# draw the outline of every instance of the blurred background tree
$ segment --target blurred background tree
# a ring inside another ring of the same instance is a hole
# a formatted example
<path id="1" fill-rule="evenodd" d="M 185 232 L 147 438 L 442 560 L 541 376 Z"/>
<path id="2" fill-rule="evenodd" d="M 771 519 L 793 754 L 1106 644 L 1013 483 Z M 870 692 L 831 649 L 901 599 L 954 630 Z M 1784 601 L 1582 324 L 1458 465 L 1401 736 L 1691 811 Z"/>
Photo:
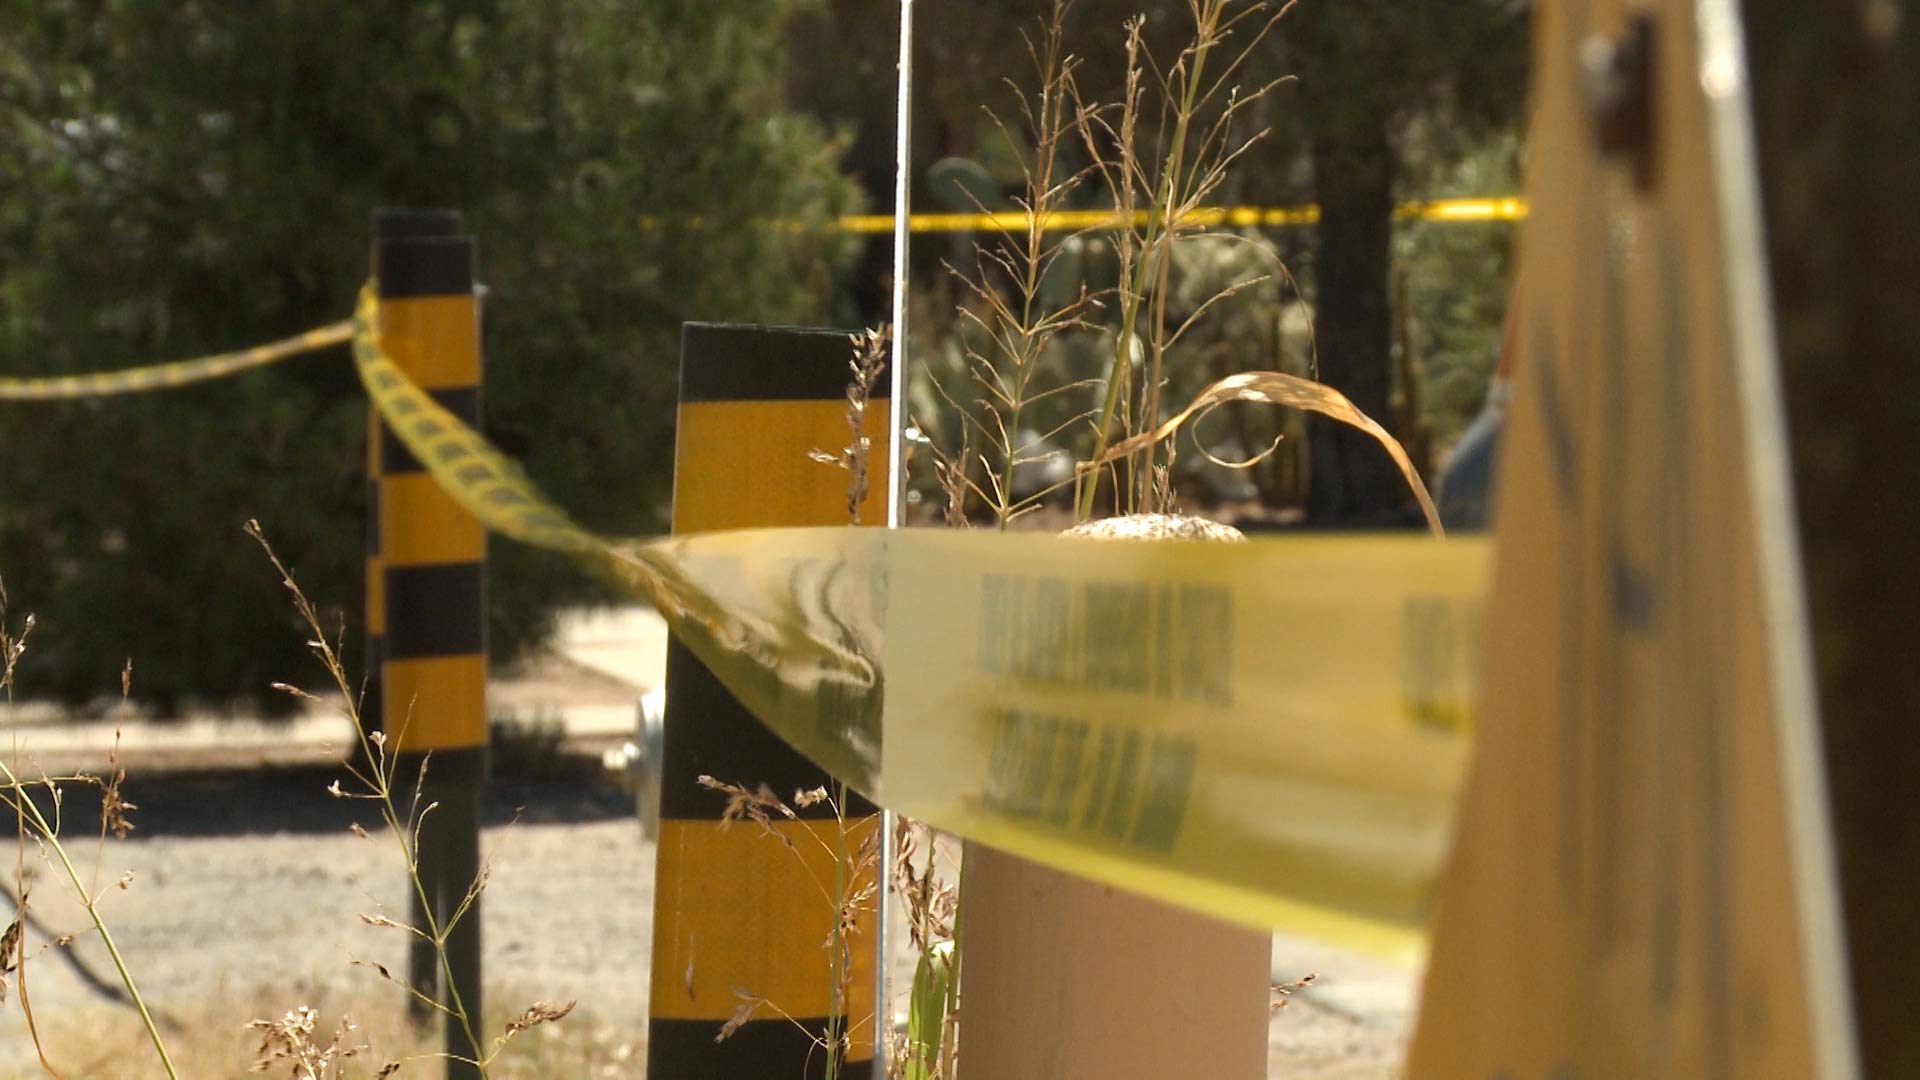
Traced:
<path id="1" fill-rule="evenodd" d="M 1387 415 L 1394 366 L 1389 277 L 1393 244 L 1392 211 L 1396 201 L 1426 198 L 1445 190 L 1460 161 L 1482 155 L 1481 175 L 1466 174 L 1500 194 L 1514 190 L 1512 148 L 1525 93 L 1528 3 L 1515 0 L 1302 0 L 1281 32 L 1269 38 L 1277 71 L 1299 76 L 1292 92 L 1275 95 L 1273 152 L 1289 165 L 1304 159 L 1320 211 L 1311 260 L 1321 377 L 1375 418 Z M 1397 517 L 1407 498 L 1389 463 L 1360 433 L 1318 421 L 1311 423 L 1309 518 L 1323 524 L 1379 524 Z M 1470 236 L 1448 237 L 1438 257 L 1486 265 L 1485 247 Z M 1483 279 L 1483 289 L 1504 290 L 1504 281 Z"/>
<path id="2" fill-rule="evenodd" d="M 0 372 L 30 374 L 100 370 L 244 346 L 342 317 L 367 266 L 369 212 L 380 206 L 458 207 L 479 241 L 487 296 L 487 431 L 588 524 L 616 532 L 649 532 L 665 524 L 679 325 L 686 320 L 821 321 L 846 247 L 825 226 L 859 199 L 836 166 L 841 144 L 784 104 L 785 27 L 799 0 L 461 0 L 399 5 L 193 5 L 74 0 L 0 0 Z M 135 658 L 134 694 L 162 708 L 242 694 L 268 703 L 267 682 L 305 671 L 301 632 L 238 529 L 257 516 L 311 591 L 359 626 L 366 406 L 346 357 L 338 352 L 193 389 L 88 402 L 7 408 L 0 415 L 0 566 L 17 599 L 44 616 L 21 683 L 74 701 L 113 691 L 123 658 Z M 596 594 L 560 560 L 496 540 L 489 567 L 490 626 L 496 654 L 540 640 L 558 607 Z M 742 228 L 775 207 L 799 229 Z"/>

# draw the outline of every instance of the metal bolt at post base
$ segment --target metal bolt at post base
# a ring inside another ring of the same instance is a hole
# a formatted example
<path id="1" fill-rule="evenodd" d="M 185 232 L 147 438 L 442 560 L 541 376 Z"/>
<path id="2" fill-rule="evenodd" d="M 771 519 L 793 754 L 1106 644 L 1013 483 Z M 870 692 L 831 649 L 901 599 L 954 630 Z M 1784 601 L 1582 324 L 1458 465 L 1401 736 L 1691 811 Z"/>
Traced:
<path id="1" fill-rule="evenodd" d="M 449 1007 L 457 1002 L 471 1023 L 446 1022 L 447 1077 L 463 1079 L 480 1076 L 482 995 L 480 902 L 462 905 L 479 871 L 479 800 L 488 767 L 485 699 L 484 528 L 438 485 L 383 423 L 376 448 L 378 548 L 384 641 L 381 659 L 381 721 L 401 805 L 412 804 L 411 784 L 421 784 L 419 807 L 434 806 L 418 823 L 416 859 L 425 903 L 415 896 L 415 926 L 444 938 L 445 969 L 429 939 L 410 952 L 409 981 Z M 448 211 L 379 211 L 375 216 L 374 266 L 379 294 L 382 341 L 395 364 L 439 403 L 476 428 L 480 419 L 480 358 L 473 239 L 459 234 L 459 216 Z"/>

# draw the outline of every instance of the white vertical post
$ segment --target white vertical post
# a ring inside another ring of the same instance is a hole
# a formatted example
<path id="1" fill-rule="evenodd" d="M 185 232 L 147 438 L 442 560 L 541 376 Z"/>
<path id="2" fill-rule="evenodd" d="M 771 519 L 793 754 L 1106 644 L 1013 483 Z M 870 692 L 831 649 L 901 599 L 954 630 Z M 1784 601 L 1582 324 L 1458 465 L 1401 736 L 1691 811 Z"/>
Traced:
<path id="1" fill-rule="evenodd" d="M 896 176 L 894 201 L 892 304 L 892 345 L 889 376 L 893 407 L 889 438 L 892 469 L 888 503 L 888 528 L 903 527 L 906 480 L 904 430 L 909 422 L 906 342 L 909 318 L 909 238 L 912 102 L 912 28 L 913 0 L 900 0 L 900 18 L 896 126 Z"/>
<path id="2" fill-rule="evenodd" d="M 896 121 L 896 174 L 894 206 L 891 351 L 889 368 L 890 390 L 889 460 L 890 469 L 886 527 L 903 528 L 908 474 L 904 433 L 909 422 L 907 363 L 910 186 L 911 174 L 913 0 L 900 0 Z M 890 994 L 891 868 L 896 856 L 892 813 L 882 807 L 880 817 L 881 843 L 877 900 L 875 955 L 874 1080 L 886 1080 L 888 1075 L 892 1021 Z"/>

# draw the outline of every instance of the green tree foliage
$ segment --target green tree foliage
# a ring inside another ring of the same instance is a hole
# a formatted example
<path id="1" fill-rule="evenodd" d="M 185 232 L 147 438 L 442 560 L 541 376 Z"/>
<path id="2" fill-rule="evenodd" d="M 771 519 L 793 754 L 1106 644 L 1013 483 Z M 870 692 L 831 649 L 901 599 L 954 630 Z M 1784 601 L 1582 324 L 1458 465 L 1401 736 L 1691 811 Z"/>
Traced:
<path id="1" fill-rule="evenodd" d="M 487 430 L 588 524 L 622 533 L 658 529 L 667 503 L 678 328 L 684 319 L 818 320 L 840 246 L 823 224 L 852 206 L 831 138 L 783 107 L 784 0 L 459 0 L 401 5 L 179 4 L 115 0 L 0 0 L 0 371 L 19 374 L 100 370 L 248 345 L 343 316 L 366 269 L 370 210 L 395 205 L 459 207 L 478 240 L 486 295 Z M 363 543 L 365 404 L 343 352 L 185 391 L 0 410 L 0 574 L 47 619 L 24 684 L 78 698 L 112 688 L 123 657 L 136 658 L 135 693 L 161 703 L 255 693 L 300 668 L 302 634 L 238 530 L 257 516 L 311 591 L 357 627 Z M 489 587 L 496 652 L 539 639 L 558 603 L 591 595 L 591 586 L 554 558 L 495 541 Z"/>
<path id="2" fill-rule="evenodd" d="M 1417 222 L 1406 223 L 1394 232 L 1392 255 L 1408 276 L 1408 310 L 1397 314 L 1407 320 L 1425 377 L 1420 400 L 1437 468 L 1450 446 L 1485 403 L 1512 286 L 1514 224 L 1503 222 Z M 1490 137 L 1482 145 L 1418 185 L 1419 198 L 1461 198 L 1516 191 L 1517 134 Z"/>

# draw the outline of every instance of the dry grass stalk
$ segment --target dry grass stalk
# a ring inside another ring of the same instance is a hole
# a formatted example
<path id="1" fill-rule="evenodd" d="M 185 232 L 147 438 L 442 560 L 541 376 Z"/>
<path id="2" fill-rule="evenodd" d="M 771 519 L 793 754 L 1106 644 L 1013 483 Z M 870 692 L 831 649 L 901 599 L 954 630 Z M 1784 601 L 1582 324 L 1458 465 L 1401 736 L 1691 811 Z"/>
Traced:
<path id="1" fill-rule="evenodd" d="M 462 1002 L 447 950 L 447 942 L 462 919 L 467 917 L 490 879 L 491 862 L 486 860 L 454 910 L 441 920 L 428 897 L 417 858 L 423 822 L 439 805 L 434 802 L 421 803 L 431 756 L 423 757 L 404 808 L 395 792 L 399 757 L 389 751 L 386 733 L 368 729 L 359 710 L 359 697 L 342 661 L 345 632 L 340 626 L 331 639 L 322 627 L 319 614 L 270 545 L 257 522 L 249 521 L 245 531 L 259 544 L 287 590 L 294 609 L 310 632 L 309 646 L 340 694 L 344 711 L 360 743 L 360 756 L 344 765 L 361 790 L 349 791 L 336 780 L 327 789 L 334 797 L 373 801 L 402 861 L 415 896 L 416 909 L 425 913 L 426 926 L 416 926 L 376 914 L 362 914 L 363 923 L 400 930 L 430 942 L 448 996 L 445 1002 L 395 976 L 382 964 L 354 960 L 353 965 L 371 968 L 380 978 L 457 1023 L 473 1056 L 459 1059 L 474 1065 L 484 1079 L 495 1058 L 514 1035 L 536 1024 L 556 1022 L 571 1010 L 538 1003 L 521 1016 L 537 1018 L 517 1029 L 511 1023 L 503 1036 L 485 1045 L 477 1033 L 477 1020 Z M 289 1029 L 279 1022 L 254 1021 L 263 1030 L 286 1033 Z M 285 684 L 274 684 L 285 692 L 312 697 Z M 367 836 L 365 830 L 355 826 L 356 835 Z M 383 1076 L 400 1067 L 395 1062 Z"/>
<path id="2" fill-rule="evenodd" d="M 723 829 L 740 820 L 756 822 L 763 836 L 772 838 L 793 852 L 834 915 L 823 947 L 829 952 L 829 1005 L 824 1029 L 816 1034 L 772 1001 L 741 988 L 734 988 L 740 1003 L 716 1033 L 715 1042 L 727 1040 L 764 1008 L 805 1031 L 812 1047 L 825 1053 L 825 1076 L 832 1080 L 841 1074 L 851 1049 L 853 1033 L 864 1021 L 850 1023 L 846 1012 L 852 993 L 853 948 L 862 916 L 872 911 L 878 892 L 876 881 L 880 854 L 877 833 L 871 831 L 854 847 L 845 811 L 850 792 L 844 782 L 795 792 L 791 807 L 762 782 L 751 789 L 702 774 L 696 782 L 727 797 L 720 821 Z M 886 368 L 891 330 L 881 327 L 850 336 L 854 348 L 847 391 L 849 442 L 840 452 L 811 451 L 811 459 L 845 469 L 849 475 L 846 504 L 849 525 L 860 525 L 860 510 L 869 493 L 870 438 L 865 434 L 865 415 L 874 386 Z M 831 844 L 810 826 L 804 831 L 831 861 L 834 877 L 830 884 L 819 877 L 787 831 L 774 828 L 774 816 L 793 823 L 800 820 L 795 808 L 805 809 L 826 803 L 832 812 Z"/>
<path id="3" fill-rule="evenodd" d="M 178 1074 L 153 1014 L 139 990 L 100 910 L 104 892 L 99 886 L 99 867 L 103 857 L 105 836 L 110 831 L 121 837 L 132 827 L 125 814 L 133 807 L 119 795 L 125 772 L 117 767 L 119 733 L 117 729 L 106 780 L 85 774 L 55 778 L 42 771 L 33 780 L 23 780 L 16 730 L 11 761 L 0 760 L 0 800 L 14 811 L 16 827 L 15 895 L 18 899 L 16 917 L 0 939 L 0 952 L 5 955 L 5 974 L 14 975 L 20 1004 L 41 1067 L 52 1077 L 60 1075 L 48 1059 L 32 1004 L 28 983 L 26 927 L 31 923 L 26 857 L 30 848 L 62 873 L 114 965 L 125 1000 L 135 1008 L 164 1073 L 171 1079 Z M 99 848 L 89 885 L 82 877 L 60 835 L 64 783 L 98 784 L 103 790 Z M 36 620 L 29 614 L 17 636 L 7 627 L 5 585 L 0 583 L 0 684 L 10 716 L 13 707 L 16 669 Z M 47 947 L 63 948 L 76 938 L 72 934 L 52 935 Z M 124 891 L 132 885 L 131 874 L 122 874 L 113 887 Z M 130 688 L 131 663 L 122 672 L 122 698 Z M 43 789 L 52 812 L 42 806 L 34 791 Z"/>
<path id="4" fill-rule="evenodd" d="M 977 247 L 974 275 L 946 266 L 963 285 L 970 301 L 958 309 L 969 380 L 980 392 L 971 407 L 962 406 L 933 384 L 961 423 L 961 446 L 955 455 L 935 450 L 935 467 L 947 496 L 949 522 L 965 521 L 964 506 L 972 499 L 986 507 L 1002 530 L 1071 479 L 1034 492 L 1016 494 L 1014 477 L 1022 467 L 1043 461 L 1053 437 L 1090 419 L 1090 409 L 1071 416 L 1043 432 L 1028 433 L 1022 423 L 1035 405 L 1090 385 L 1084 381 L 1044 381 L 1041 373 L 1052 343 L 1064 333 L 1090 326 L 1090 316 L 1101 307 L 1101 298 L 1084 287 L 1068 302 L 1050 309 L 1042 295 L 1042 282 L 1081 234 L 1052 238 L 1045 224 L 1089 178 L 1092 169 L 1071 170 L 1062 156 L 1078 139 L 1075 74 L 1080 62 L 1065 51 L 1063 33 L 1067 0 L 1056 0 L 1038 38 L 1022 35 L 1037 84 L 1032 94 L 1019 93 L 1017 125 L 1011 126 L 990 108 L 984 111 L 1012 153 L 1028 161 L 1022 193 L 1015 201 L 1026 215 L 1024 228 Z M 968 193 L 979 211 L 989 211 Z M 972 478 L 977 463 L 981 479 Z"/>
<path id="5" fill-rule="evenodd" d="M 502 1035 L 497 1037 L 493 1045 L 493 1053 L 497 1054 L 512 1039 L 540 1025 L 557 1023 L 572 1013 L 578 1001 L 570 1000 L 558 1006 L 544 1001 L 537 1001 L 504 1026 Z"/>
<path id="6" fill-rule="evenodd" d="M 895 821 L 895 861 L 891 871 L 893 891 L 902 898 L 911 941 L 919 953 L 910 997 L 908 1031 L 893 1038 L 889 1077 L 901 1080 L 931 1080 L 954 1077 L 957 1069 L 958 978 L 959 953 L 957 947 L 959 896 L 958 884 L 940 874 L 936 865 L 936 835 L 929 827 L 906 819 Z"/>
<path id="7" fill-rule="evenodd" d="M 750 790 L 743 785 L 724 782 L 706 774 L 700 774 L 695 781 L 701 786 L 724 794 L 727 800 L 720 819 L 720 826 L 723 830 L 740 821 L 750 821 L 759 825 L 762 834 L 779 840 L 791 848 L 793 844 L 791 840 L 773 828 L 772 817 L 778 816 L 790 821 L 798 819 L 796 813 L 763 782 Z"/>
<path id="8" fill-rule="evenodd" d="M 340 1078 L 412 1077 L 436 1080 L 446 1072 L 440 1034 L 417 1028 L 381 987 L 362 984 L 316 986 L 296 1001 L 317 1013 L 314 1038 L 324 1043 L 342 1016 L 350 1017 L 355 1029 L 343 1044 L 369 1047 L 338 1063 Z M 544 1022 L 519 1032 L 489 1066 L 494 1080 L 566 1080 L 634 1076 L 645 1053 L 644 1024 L 637 1029 L 631 1018 L 590 1015 L 584 1002 L 558 1023 Z M 277 1062 L 266 1074 L 252 1073 L 264 1031 L 235 1021 L 251 1016 L 278 1022 L 285 1006 L 268 1011 L 257 1003 L 286 992 L 284 983 L 240 982 L 177 1004 L 176 1026 L 161 1021 L 181 1076 L 222 1079 L 263 1075 L 284 1080 L 294 1061 Z M 153 1080 L 160 1072 L 138 1054 L 144 1044 L 113 1015 L 111 1006 L 76 1002 L 42 1018 L 49 1044 L 60 1051 L 62 1074 L 71 1080 Z M 484 1026 L 488 1037 L 498 1040 L 509 1023 L 524 1015 L 523 1005 L 542 996 L 529 985 L 511 982 L 498 987 L 500 999 L 521 1002 L 508 1009 L 489 1010 Z M 565 1002 L 536 1006 L 557 1012 Z M 26 1067 L 0 1076 L 29 1075 Z"/>
<path id="9" fill-rule="evenodd" d="M 869 491 L 868 477 L 871 441 L 865 433 L 864 422 L 873 387 L 886 366 L 891 331 L 887 328 L 866 330 L 849 336 L 855 352 L 849 363 L 851 377 L 847 387 L 849 444 L 837 453 L 815 450 L 809 454 L 813 460 L 845 469 L 848 473 L 847 510 L 850 523 L 858 524 L 859 510 Z"/>
<path id="10" fill-rule="evenodd" d="M 715 1033 L 716 1043 L 730 1038 L 763 1010 L 791 1023 L 808 1037 L 811 1049 L 825 1054 L 824 1075 L 831 1080 L 842 1076 L 855 1032 L 874 1018 L 851 1021 L 846 1012 L 852 993 L 853 951 L 864 917 L 872 912 L 878 893 L 879 842 L 877 832 L 871 831 L 855 846 L 845 810 L 848 794 L 845 784 L 795 791 L 791 804 L 775 795 L 764 783 L 751 788 L 702 774 L 696 782 L 727 797 L 720 821 L 722 829 L 743 820 L 758 825 L 762 835 L 774 839 L 796 855 L 822 901 L 832 909 L 831 925 L 822 946 L 828 952 L 829 1008 L 823 1030 L 812 1030 L 777 1003 L 746 988 L 733 988 L 739 1005 Z M 825 804 L 833 814 L 829 828 L 816 828 L 802 820 L 797 810 Z M 814 854 L 824 857 L 833 868 L 831 880 L 819 876 L 812 858 L 794 841 L 796 832 L 812 842 Z M 799 830 L 776 829 L 776 820 L 804 825 Z"/>
<path id="11" fill-rule="evenodd" d="M 283 1064 L 288 1066 L 287 1076 L 292 1080 L 337 1080 L 344 1076 L 347 1061 L 369 1051 L 367 1045 L 350 1041 L 358 1026 L 344 1016 L 326 1042 L 318 1041 L 319 1013 L 309 1006 L 301 1005 L 276 1020 L 255 1019 L 247 1025 L 247 1030 L 259 1032 L 261 1040 L 251 1072 L 268 1072 Z M 384 1079 L 399 1070 L 400 1062 L 387 1062 L 376 1075 Z"/>
<path id="12" fill-rule="evenodd" d="M 1241 114 L 1279 83 L 1276 79 L 1244 92 L 1237 82 L 1256 47 L 1293 6 L 1260 1 L 1236 4 L 1229 0 L 1187 0 L 1193 33 L 1171 65 L 1158 62 L 1143 41 L 1144 15 L 1127 23 L 1127 78 L 1121 101 L 1110 105 L 1079 103 L 1077 128 L 1122 224 L 1115 234 L 1120 283 L 1114 301 L 1119 313 L 1105 398 L 1097 418 L 1092 460 L 1105 460 L 1112 440 L 1157 426 L 1169 352 L 1204 313 L 1233 294 L 1267 280 L 1261 277 L 1223 288 L 1175 327 L 1167 313 L 1175 245 L 1206 231 L 1197 212 L 1223 184 L 1232 165 L 1268 133 L 1264 129 L 1242 138 L 1234 129 Z M 1173 489 L 1157 473 L 1156 449 L 1150 444 L 1125 457 L 1126 473 L 1117 493 L 1122 513 L 1168 512 Z M 1076 519 L 1092 517 L 1098 471 L 1080 471 Z M 1150 153 L 1140 142 L 1140 124 L 1151 108 L 1159 141 Z M 1137 387 L 1131 385 L 1137 356 L 1144 369 Z M 1245 33 L 1235 52 L 1233 38 Z"/>

